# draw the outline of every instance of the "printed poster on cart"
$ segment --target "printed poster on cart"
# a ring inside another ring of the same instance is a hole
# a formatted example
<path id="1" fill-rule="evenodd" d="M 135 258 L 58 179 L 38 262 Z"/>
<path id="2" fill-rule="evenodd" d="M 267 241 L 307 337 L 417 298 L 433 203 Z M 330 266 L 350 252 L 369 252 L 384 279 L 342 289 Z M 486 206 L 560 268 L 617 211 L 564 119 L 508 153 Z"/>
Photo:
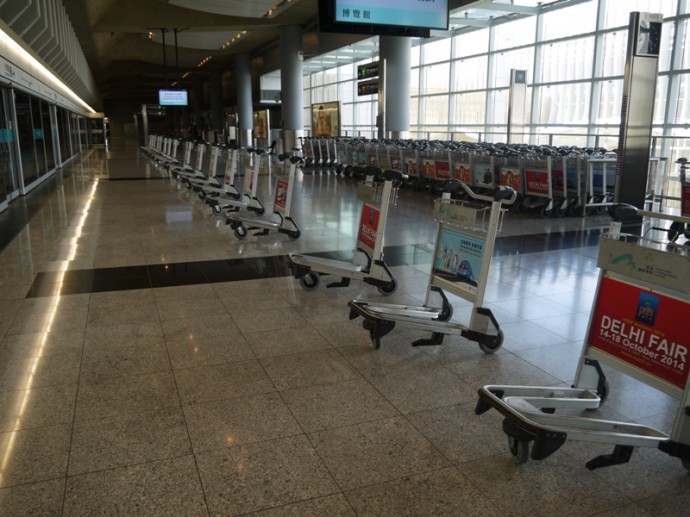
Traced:
<path id="1" fill-rule="evenodd" d="M 446 228 L 441 228 L 439 235 L 434 263 L 434 275 L 452 283 L 459 283 L 471 287 L 471 291 L 475 292 L 478 285 L 484 251 L 485 241 L 480 238 Z"/>
<path id="2" fill-rule="evenodd" d="M 285 180 L 279 179 L 276 184 L 276 189 L 274 201 L 274 205 L 275 209 L 281 213 L 285 213 L 287 197 L 289 183 Z"/>
<path id="3" fill-rule="evenodd" d="M 638 368 L 681 389 L 685 389 L 688 372 L 688 349 L 690 345 L 690 334 L 687 330 L 687 319 L 690 312 L 690 303 L 658 292 L 653 292 L 632 284 L 605 277 L 601 281 L 597 302 L 592 319 L 589 340 L 590 346 L 605 352 L 622 361 Z"/>
<path id="4" fill-rule="evenodd" d="M 472 174 L 469 163 L 455 163 L 454 166 L 454 177 L 460 181 L 468 185 L 472 185 Z"/>
<path id="5" fill-rule="evenodd" d="M 525 170 L 526 180 L 526 193 L 545 197 L 549 197 L 550 180 L 548 171 L 544 170 Z"/>
<path id="6" fill-rule="evenodd" d="M 380 209 L 365 203 L 363 206 L 360 221 L 360 226 L 358 236 L 357 247 L 373 255 L 379 223 L 380 215 Z"/>
<path id="7" fill-rule="evenodd" d="M 252 195 L 253 180 L 254 172 L 252 167 L 249 166 L 245 168 L 243 188 L 243 193 L 247 195 Z"/>
<path id="8" fill-rule="evenodd" d="M 501 186 L 507 186 L 513 188 L 517 192 L 522 192 L 520 170 L 516 168 L 502 167 L 500 170 L 500 182 Z"/>

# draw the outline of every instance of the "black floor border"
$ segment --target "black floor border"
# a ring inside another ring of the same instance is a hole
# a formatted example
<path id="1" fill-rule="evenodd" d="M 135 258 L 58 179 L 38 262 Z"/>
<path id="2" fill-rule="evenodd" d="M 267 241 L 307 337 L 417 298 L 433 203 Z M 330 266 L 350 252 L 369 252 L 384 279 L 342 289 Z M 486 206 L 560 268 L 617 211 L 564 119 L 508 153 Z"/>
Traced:
<path id="1" fill-rule="evenodd" d="M 153 288 L 282 277 L 291 275 L 290 262 L 286 255 L 251 258 L 230 259 L 89 269 L 38 273 L 25 297 L 29 298 L 51 296 Z M 592 229 L 545 234 L 536 234 L 498 237 L 494 249 L 494 256 L 501 256 L 583 248 L 597 245 L 603 231 Z M 390 246 L 384 248 L 385 262 L 390 267 L 430 263 L 433 250 L 433 242 L 406 245 Z M 352 255 L 350 250 L 313 253 L 308 255 L 349 261 Z"/>

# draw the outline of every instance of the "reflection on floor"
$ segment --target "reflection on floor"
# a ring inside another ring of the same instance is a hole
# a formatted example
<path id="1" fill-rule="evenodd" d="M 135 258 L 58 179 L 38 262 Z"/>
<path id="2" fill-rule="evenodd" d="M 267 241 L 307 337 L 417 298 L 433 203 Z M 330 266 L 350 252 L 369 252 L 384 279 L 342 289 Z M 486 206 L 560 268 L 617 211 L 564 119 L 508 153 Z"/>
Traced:
<path id="1" fill-rule="evenodd" d="M 2 215 L 3 232 L 9 236 L 0 254 L 0 503 L 3 515 L 61 514 L 74 515 L 446 515 L 684 515 L 690 498 L 689 478 L 680 462 L 652 449 L 637 450 L 629 464 L 591 472 L 583 464 L 612 447 L 572 441 L 544 461 L 514 465 L 497 413 L 473 414 L 477 387 L 490 383 L 567 386 L 573 379 L 597 282 L 596 253 L 605 218 L 543 220 L 509 212 L 492 267 L 486 298 L 506 334 L 503 347 L 491 356 L 461 338 L 446 339 L 442 346 L 412 348 L 420 333 L 396 328 L 375 351 L 359 321 L 348 321 L 347 300 L 355 298 L 382 300 L 375 288 L 354 282 L 348 288 L 303 291 L 286 270 L 285 253 L 346 253 L 353 245 L 358 213 L 353 180 L 320 173 L 299 175 L 294 215 L 303 233 L 297 242 L 275 234 L 240 240 L 191 193 L 164 179 L 133 144 L 119 143 L 107 155 L 101 150 L 88 151 L 71 163 L 47 191 L 15 202 L 34 206 L 25 222 Z M 400 288 L 387 302 L 423 304 L 434 231 L 429 194 L 403 190 L 389 220 L 386 254 Z M 592 416 L 643 423 L 669 430 L 676 407 L 672 399 L 608 369 L 611 393 L 604 407 Z M 455 299 L 455 318 L 464 322 L 468 306 Z"/>

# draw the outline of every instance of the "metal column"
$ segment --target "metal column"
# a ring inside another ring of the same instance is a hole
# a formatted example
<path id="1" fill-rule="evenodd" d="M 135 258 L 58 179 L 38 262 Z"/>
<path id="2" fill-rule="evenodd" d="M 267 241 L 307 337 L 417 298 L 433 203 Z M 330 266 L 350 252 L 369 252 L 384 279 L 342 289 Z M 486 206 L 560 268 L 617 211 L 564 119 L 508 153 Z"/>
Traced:
<path id="1" fill-rule="evenodd" d="M 627 203 L 643 209 L 646 195 L 654 105 L 663 14 L 631 12 L 622 104 L 614 202 Z"/>

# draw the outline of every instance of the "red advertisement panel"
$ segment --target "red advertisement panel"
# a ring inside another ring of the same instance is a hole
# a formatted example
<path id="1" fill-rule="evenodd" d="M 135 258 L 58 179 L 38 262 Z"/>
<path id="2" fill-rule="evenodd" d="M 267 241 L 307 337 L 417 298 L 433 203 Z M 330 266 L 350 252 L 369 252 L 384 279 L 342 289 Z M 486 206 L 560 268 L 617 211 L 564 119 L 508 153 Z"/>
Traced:
<path id="1" fill-rule="evenodd" d="M 526 178 L 526 190 L 528 194 L 534 194 L 548 196 L 549 194 L 549 176 L 547 171 L 529 170 L 525 170 Z"/>
<path id="2" fill-rule="evenodd" d="M 400 157 L 398 156 L 391 156 L 391 169 L 397 171 L 402 172 L 403 168 L 402 167 L 402 162 Z"/>
<path id="3" fill-rule="evenodd" d="M 681 389 L 685 388 L 688 372 L 688 349 L 690 345 L 690 335 L 687 331 L 687 319 L 690 312 L 690 304 L 684 301 L 646 290 L 637 286 L 604 277 L 601 283 L 591 326 L 589 340 L 590 345 L 642 370 L 674 385 Z"/>
<path id="4" fill-rule="evenodd" d="M 378 230 L 380 211 L 376 208 L 365 203 L 363 206 L 360 221 L 360 227 L 358 237 L 358 246 L 371 252 L 373 252 L 375 246 L 376 236 Z"/>
<path id="5" fill-rule="evenodd" d="M 682 216 L 690 216 L 690 185 L 682 185 Z"/>
<path id="6" fill-rule="evenodd" d="M 507 186 L 512 188 L 518 192 L 522 192 L 520 174 L 520 170 L 516 168 L 509 168 L 503 167 L 500 171 L 500 182 L 501 186 Z"/>
<path id="7" fill-rule="evenodd" d="M 472 175 L 471 170 L 469 164 L 455 164 L 454 169 L 455 178 L 469 185 L 472 185 Z"/>
<path id="8" fill-rule="evenodd" d="M 376 167 L 378 166 L 378 156 L 375 152 L 373 153 L 368 153 L 367 156 L 367 162 L 369 166 Z"/>
<path id="9" fill-rule="evenodd" d="M 280 179 L 277 181 L 274 202 L 275 207 L 285 209 L 286 205 L 287 196 L 288 188 L 288 181 Z"/>
<path id="10" fill-rule="evenodd" d="M 423 177 L 432 178 L 436 177 L 435 169 L 435 165 L 433 160 L 423 159 L 422 164 L 422 173 Z"/>
<path id="11" fill-rule="evenodd" d="M 451 179 L 450 168 L 450 163 L 447 161 L 436 161 L 435 164 L 436 171 L 436 175 L 437 179 L 446 180 Z"/>

